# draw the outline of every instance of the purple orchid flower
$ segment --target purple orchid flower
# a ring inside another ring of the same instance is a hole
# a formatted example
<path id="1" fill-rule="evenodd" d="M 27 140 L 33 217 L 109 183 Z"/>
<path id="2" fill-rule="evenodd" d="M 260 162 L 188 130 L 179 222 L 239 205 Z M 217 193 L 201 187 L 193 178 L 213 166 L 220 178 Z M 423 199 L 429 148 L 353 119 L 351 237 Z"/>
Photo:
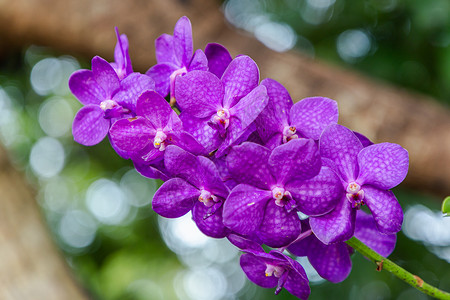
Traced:
<path id="1" fill-rule="evenodd" d="M 269 97 L 269 101 L 266 107 L 256 119 L 257 131 L 264 145 L 270 149 L 299 137 L 308 138 L 318 140 L 322 132 L 328 125 L 337 123 L 338 119 L 338 109 L 336 101 L 323 97 L 314 97 L 306 98 L 294 104 L 287 90 L 279 83 L 273 79 L 267 78 L 260 83 L 267 88 L 267 93 Z"/>
<path id="2" fill-rule="evenodd" d="M 164 98 L 154 91 L 146 91 L 140 95 L 137 101 L 136 110 L 136 117 L 116 121 L 110 129 L 110 135 L 113 142 L 118 148 L 131 154 L 133 161 L 144 164 L 151 164 L 163 159 L 165 148 L 170 144 L 175 144 L 198 154 L 203 153 L 203 147 L 189 134 L 183 131 L 183 126 L 176 112 L 172 110 L 170 106 Z"/>
<path id="3" fill-rule="evenodd" d="M 223 217 L 225 225 L 237 233 L 245 236 L 255 234 L 265 244 L 271 247 L 281 247 L 287 245 L 298 237 L 301 231 L 301 224 L 296 209 L 299 204 L 319 214 L 329 212 L 335 205 L 335 199 L 327 197 L 328 192 L 322 193 L 322 197 L 317 197 L 317 204 L 312 201 L 305 202 L 301 196 L 294 200 L 295 195 L 305 193 L 315 193 L 310 188 L 316 185 L 302 184 L 317 175 L 321 168 L 321 162 L 315 142 L 310 139 L 299 139 L 276 148 L 272 151 L 260 145 L 248 142 L 243 143 L 242 145 L 233 147 L 227 157 L 227 164 L 230 173 L 239 184 L 232 190 L 225 203 Z"/>
<path id="4" fill-rule="evenodd" d="M 364 148 L 357 136 L 350 130 L 343 126 L 335 124 L 327 127 L 321 135 L 319 144 L 321 157 L 325 165 L 330 166 L 340 178 L 343 185 L 343 190 L 338 197 L 340 202 L 331 213 L 310 220 L 311 229 L 323 243 L 328 244 L 340 241 L 344 241 L 352 237 L 354 231 L 356 212 L 362 205 L 366 204 L 371 212 L 377 225 L 379 231 L 386 234 L 391 234 L 400 231 L 403 218 L 402 208 L 390 189 L 398 185 L 406 176 L 408 169 L 408 152 L 399 145 L 390 143 L 373 144 Z"/>
<path id="5" fill-rule="evenodd" d="M 149 69 L 146 74 L 153 78 L 156 84 L 156 91 L 164 97 L 170 93 L 171 97 L 171 103 L 174 104 L 174 92 L 175 80 L 179 75 L 183 75 L 193 70 L 200 70 L 207 71 L 208 67 L 207 59 L 203 51 L 199 49 L 193 55 L 193 50 L 192 29 L 190 21 L 186 16 L 179 18 L 175 26 L 173 36 L 166 34 L 161 35 L 155 42 L 157 64 Z"/>
<path id="6" fill-rule="evenodd" d="M 219 78 L 221 78 L 224 72 L 232 60 L 232 57 L 228 51 L 225 47 L 219 44 L 215 43 L 208 43 L 205 49 L 205 54 L 207 58 L 208 62 L 208 70 Z"/>
<path id="7" fill-rule="evenodd" d="M 273 250 L 268 253 L 248 249 L 243 251 L 245 252 L 240 258 L 240 265 L 247 277 L 254 283 L 265 288 L 276 288 L 275 293 L 277 296 L 281 291 L 284 288 L 293 295 L 301 299 L 308 299 L 310 292 L 309 282 L 303 268 L 300 263 L 285 255 L 280 252 Z"/>
<path id="8" fill-rule="evenodd" d="M 217 169 L 212 161 L 205 157 L 201 156 L 197 157 L 174 145 L 170 145 L 165 152 L 164 163 L 168 171 L 178 178 L 173 178 L 165 182 L 158 190 L 153 197 L 152 206 L 154 211 L 164 217 L 173 218 L 181 217 L 192 209 L 193 218 L 200 230 L 205 234 L 211 237 L 222 238 L 228 235 L 230 230 L 223 225 L 222 218 L 222 211 L 223 203 L 228 195 L 228 189 L 221 180 Z"/>
<path id="9" fill-rule="evenodd" d="M 321 242 L 313 233 L 303 239 L 292 244 L 288 248 L 289 252 L 297 256 L 307 256 L 311 264 L 316 270 L 320 276 L 332 282 L 337 283 L 346 279 L 350 272 L 352 267 L 350 256 L 354 250 L 344 242 L 339 242 L 327 245 Z M 375 222 L 371 216 L 359 209 L 356 215 L 356 219 L 354 236 L 384 257 L 389 256 L 395 248 L 396 240 L 396 234 L 386 234 L 380 233 L 376 226 Z M 310 228 L 306 220 L 301 222 L 304 229 Z"/>
<path id="10" fill-rule="evenodd" d="M 72 132 L 75 140 L 79 143 L 88 146 L 97 144 L 104 139 L 107 134 L 112 123 L 116 120 L 121 118 L 134 116 L 136 96 L 144 90 L 154 89 L 154 81 L 148 76 L 136 73 L 129 76 L 120 82 L 119 78 L 111 65 L 105 60 L 97 56 L 92 59 L 92 70 L 80 70 L 73 73 L 69 80 L 69 86 L 71 91 L 77 98 L 85 106 L 79 110 L 73 122 Z"/>
<path id="11" fill-rule="evenodd" d="M 267 104 L 268 98 L 265 86 L 258 86 L 259 78 L 259 72 L 256 64 L 249 56 L 240 56 L 232 61 L 225 71 L 221 79 L 209 72 L 201 71 L 193 71 L 184 76 L 177 79 L 175 90 L 177 102 L 182 112 L 180 117 L 185 125 L 188 132 L 198 139 L 209 153 L 217 149 L 216 157 L 224 155 L 230 146 L 246 139 L 253 130 L 252 123 Z"/>
<path id="12" fill-rule="evenodd" d="M 117 42 L 115 47 L 114 56 L 115 61 L 111 63 L 111 67 L 112 66 L 116 72 L 120 80 L 124 79 L 127 76 L 133 72 L 131 61 L 129 54 L 129 45 L 127 36 L 124 34 L 120 35 L 117 27 L 115 27 L 115 30 L 117 38 Z"/>

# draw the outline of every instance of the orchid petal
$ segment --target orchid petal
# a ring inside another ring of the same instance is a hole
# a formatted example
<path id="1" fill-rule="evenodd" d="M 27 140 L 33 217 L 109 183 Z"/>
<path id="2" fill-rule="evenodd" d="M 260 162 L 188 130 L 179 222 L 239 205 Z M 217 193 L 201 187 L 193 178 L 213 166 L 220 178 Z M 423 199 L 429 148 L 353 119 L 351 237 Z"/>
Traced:
<path id="1" fill-rule="evenodd" d="M 339 201 L 339 203 L 334 210 L 327 214 L 319 217 L 314 217 L 310 218 L 310 225 L 313 232 L 322 243 L 327 244 L 346 241 L 352 237 L 354 232 L 355 220 L 356 214 L 354 209 L 352 209 L 351 204 L 344 195 Z"/>
<path id="2" fill-rule="evenodd" d="M 208 43 L 205 49 L 205 54 L 207 58 L 208 63 L 209 71 L 215 75 L 219 78 L 221 78 L 225 70 L 233 59 L 227 49 L 223 46 L 219 44 L 215 43 Z"/>
<path id="3" fill-rule="evenodd" d="M 407 151 L 399 145 L 390 143 L 382 143 L 380 144 L 375 144 L 362 149 L 358 155 L 358 160 L 360 171 L 358 181 L 361 184 L 369 184 L 385 190 L 391 189 L 401 183 L 407 175 L 409 160 Z"/>
<path id="4" fill-rule="evenodd" d="M 183 216 L 193 208 L 200 194 L 198 190 L 182 179 L 178 178 L 174 178 L 165 182 L 156 192 L 152 201 L 152 207 L 155 212 L 164 217 L 171 218 L 175 218 Z"/>
<path id="5" fill-rule="evenodd" d="M 338 123 L 338 107 L 336 101 L 323 97 L 309 97 L 311 98 L 306 98 L 294 104 L 290 111 L 290 119 L 291 125 L 295 126 L 298 132 L 300 132 L 303 136 L 317 140 L 318 140 L 323 130 L 329 125 Z"/>
<path id="6" fill-rule="evenodd" d="M 110 126 L 110 120 L 104 118 L 104 112 L 99 106 L 95 105 L 86 105 L 78 111 L 74 119 L 72 128 L 72 132 L 75 141 L 83 145 L 87 146 L 91 146 L 97 144 L 103 140 L 107 134 Z"/>
<path id="7" fill-rule="evenodd" d="M 102 101 L 106 99 L 107 96 L 103 88 L 95 81 L 92 70 L 78 70 L 72 74 L 69 80 L 68 84 L 71 91 L 80 102 L 85 105 L 91 104 L 95 104 L 99 105 Z"/>
<path id="8" fill-rule="evenodd" d="M 268 201 L 272 196 L 270 191 L 261 190 L 245 184 L 240 184 L 233 189 L 224 203 L 223 212 L 223 221 L 225 226 L 238 233 L 244 235 L 252 234 L 257 231 L 264 217 L 264 209 Z"/>
<path id="9" fill-rule="evenodd" d="M 377 188 L 372 186 L 365 185 L 361 188 L 364 190 L 364 201 L 367 205 L 371 212 L 377 225 L 378 230 L 383 233 L 388 234 L 396 233 L 401 230 L 403 219 L 403 214 L 402 209 L 396 198 L 392 192 L 383 190 Z"/>
<path id="10" fill-rule="evenodd" d="M 330 160 L 333 161 L 340 175 L 344 180 L 348 182 L 356 180 L 358 169 L 357 157 L 362 148 L 362 145 L 358 138 L 351 131 L 342 125 L 334 124 L 327 127 L 323 132 L 320 138 L 319 145 L 321 156 Z"/>

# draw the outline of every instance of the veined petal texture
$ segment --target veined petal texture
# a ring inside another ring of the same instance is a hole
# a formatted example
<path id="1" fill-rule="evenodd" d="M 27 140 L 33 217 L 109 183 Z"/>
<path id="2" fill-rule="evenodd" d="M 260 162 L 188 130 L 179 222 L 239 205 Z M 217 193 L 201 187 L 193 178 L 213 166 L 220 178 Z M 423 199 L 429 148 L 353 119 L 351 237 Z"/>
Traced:
<path id="1" fill-rule="evenodd" d="M 154 129 L 164 129 L 169 122 L 169 118 L 173 117 L 177 119 L 179 118 L 171 115 L 176 114 L 171 108 L 168 102 L 164 98 L 154 91 L 146 91 L 140 95 L 137 102 L 136 112 L 138 116 L 142 116 L 153 125 Z"/>
<path id="2" fill-rule="evenodd" d="M 258 230 L 258 236 L 264 244 L 274 248 L 285 246 L 297 238 L 301 231 L 301 222 L 295 209 L 288 213 L 285 207 L 281 207 L 276 204 L 274 199 L 270 199 L 265 208 L 264 217 Z"/>
<path id="3" fill-rule="evenodd" d="M 152 138 L 155 134 L 155 131 L 149 127 L 147 121 L 142 117 L 138 117 L 130 119 L 123 119 L 116 121 L 113 125 L 110 130 L 110 136 L 116 146 L 120 149 L 124 151 L 134 152 L 139 151 L 146 147 L 150 143 L 152 142 Z"/>
<path id="4" fill-rule="evenodd" d="M 174 50 L 175 56 L 179 63 L 179 66 L 187 66 L 191 59 L 193 54 L 192 26 L 190 20 L 186 16 L 182 16 L 177 22 L 175 26 L 173 36 L 173 40 Z"/>
<path id="5" fill-rule="evenodd" d="M 391 189 L 401 183 L 407 175 L 409 162 L 408 152 L 398 144 L 386 143 L 381 143 L 379 144 L 375 144 L 362 149 L 358 155 L 358 161 L 360 170 L 358 180 L 362 184 L 369 184 L 385 190 Z"/>
<path id="6" fill-rule="evenodd" d="M 269 98 L 267 105 L 255 121 L 258 133 L 264 143 L 267 143 L 272 136 L 276 134 L 282 134 L 285 127 L 289 125 L 289 112 L 293 104 L 292 100 L 287 90 L 281 84 L 274 80 L 269 78 L 267 78 L 261 81 L 261 85 L 266 87 Z"/>
<path id="7" fill-rule="evenodd" d="M 109 62 L 98 56 L 95 56 L 92 60 L 92 70 L 94 78 L 97 82 L 103 89 L 106 93 L 106 98 L 111 99 L 114 94 L 120 87 L 120 81 L 115 71 Z"/>
<path id="8" fill-rule="evenodd" d="M 209 215 L 209 208 L 205 206 L 201 201 L 197 201 L 193 209 L 192 213 L 193 219 L 197 225 L 201 232 L 208 236 L 215 238 L 222 238 L 226 237 L 230 230 L 223 225 L 222 212 L 222 208 L 217 209 L 215 212 Z M 204 216 L 208 215 L 207 217 Z"/>
<path id="9" fill-rule="evenodd" d="M 329 212 L 335 208 L 343 193 L 344 192 L 340 181 L 336 174 L 329 168 L 324 166 L 318 175 L 308 180 L 298 180 L 288 181 L 285 185 L 285 189 L 291 193 L 293 198 L 297 204 L 297 209 L 308 216 L 319 216 Z"/>
<path id="10" fill-rule="evenodd" d="M 223 216 L 224 225 L 241 235 L 249 235 L 255 233 L 263 220 L 265 207 L 268 200 L 272 197 L 272 193 L 270 191 L 262 190 L 246 184 L 240 184 L 233 189 L 224 203 Z"/>
<path id="11" fill-rule="evenodd" d="M 242 98 L 252 91 L 256 87 L 258 86 L 259 80 L 259 70 L 255 62 L 249 57 L 244 55 L 236 58 L 229 64 L 222 77 L 222 82 L 225 89 L 225 95 L 222 106 L 228 109 L 232 107 Z"/>
<path id="12" fill-rule="evenodd" d="M 329 125 L 338 123 L 338 109 L 337 102 L 331 99 L 324 97 L 309 97 L 301 100 L 293 105 L 290 111 L 290 119 L 291 125 L 294 125 L 298 131 L 305 137 L 315 139 L 313 140 L 318 140 L 323 130 Z"/>
<path id="13" fill-rule="evenodd" d="M 299 139 L 295 139 L 285 144 L 279 146 L 274 149 L 271 154 L 268 161 L 271 173 L 275 175 L 278 183 L 284 185 L 287 181 L 294 180 L 304 180 L 312 178 L 320 172 L 321 166 L 321 160 L 316 143 L 311 139 L 305 139 L 301 138 Z"/>
<path id="14" fill-rule="evenodd" d="M 196 70 L 207 71 L 208 71 L 208 61 L 206 56 L 204 52 L 200 49 L 199 49 L 197 50 L 196 50 L 189 65 L 188 71 Z"/>
<path id="15" fill-rule="evenodd" d="M 193 208 L 195 203 L 198 202 L 198 198 L 200 194 L 199 190 L 194 187 L 181 178 L 174 178 L 167 181 L 158 189 L 153 198 L 152 203 L 152 207 L 155 212 L 164 217 L 171 218 L 175 218 L 183 216 Z"/>
<path id="16" fill-rule="evenodd" d="M 172 36 L 168 34 L 162 34 L 162 35 L 158 37 L 155 41 L 155 51 L 157 62 L 160 63 L 167 62 L 174 63 L 173 59 L 174 55 L 173 42 L 173 36 Z"/>
<path id="17" fill-rule="evenodd" d="M 79 70 L 74 72 L 69 79 L 69 87 L 71 91 L 80 102 L 85 105 L 92 104 L 99 105 L 102 101 L 106 99 L 107 95 L 101 86 L 95 81 L 92 70 Z"/>
<path id="18" fill-rule="evenodd" d="M 240 145 L 233 147 L 226 159 L 229 171 L 232 176 L 237 182 L 244 183 L 263 189 L 270 189 L 271 185 L 276 184 L 275 179 L 270 172 L 268 162 L 270 150 L 260 145 L 249 142 L 245 142 Z"/>
<path id="19" fill-rule="evenodd" d="M 146 73 L 146 74 L 154 80 L 155 84 L 155 89 L 160 95 L 164 97 L 168 95 L 169 91 L 170 81 L 170 75 L 179 68 L 172 63 L 168 62 L 163 63 L 159 63 L 151 67 Z"/>
<path id="20" fill-rule="evenodd" d="M 131 74 L 125 78 L 121 82 L 121 87 L 118 92 L 114 95 L 113 100 L 114 100 L 121 105 L 126 107 L 134 111 L 136 110 L 136 105 L 138 97 L 146 90 L 155 90 L 155 83 L 152 78 L 146 75 L 137 72 Z"/>
<path id="21" fill-rule="evenodd" d="M 320 155 L 334 162 L 337 170 L 345 181 L 355 181 L 358 174 L 358 168 L 357 157 L 362 148 L 362 145 L 358 138 L 351 131 L 342 125 L 334 124 L 326 128 L 321 135 L 319 143 Z"/>
<path id="22" fill-rule="evenodd" d="M 358 210 L 357 212 L 355 228 L 355 237 L 362 241 L 362 242 L 381 255 L 385 257 L 389 256 L 393 251 L 395 247 L 396 241 L 396 234 L 384 234 L 380 232 L 377 228 L 376 224 L 373 217 L 361 210 Z"/>
<path id="23" fill-rule="evenodd" d="M 83 145 L 87 146 L 91 146 L 97 144 L 103 140 L 107 134 L 110 126 L 110 120 L 104 118 L 104 113 L 102 109 L 97 105 L 86 105 L 78 111 L 74 119 L 72 127 L 72 132 L 75 141 Z"/>
<path id="24" fill-rule="evenodd" d="M 356 213 L 354 209 L 352 209 L 351 204 L 347 199 L 345 195 L 343 195 L 335 209 L 326 215 L 310 218 L 310 223 L 311 229 L 316 236 L 322 243 L 327 244 L 346 241 L 352 237 L 354 232 Z"/>
<path id="25" fill-rule="evenodd" d="M 177 77 L 175 85 L 175 96 L 178 104 L 182 112 L 187 113 L 198 118 L 205 118 L 210 117 L 222 108 L 222 102 L 224 95 L 224 89 L 222 83 L 219 78 L 210 72 L 193 70 L 185 75 Z"/>
<path id="26" fill-rule="evenodd" d="M 403 219 L 403 214 L 402 209 L 395 196 L 391 191 L 382 190 L 372 186 L 365 185 L 361 188 L 364 190 L 364 201 L 367 205 L 371 212 L 377 225 L 378 230 L 383 233 L 387 234 L 391 234 L 396 233 L 401 230 Z"/>

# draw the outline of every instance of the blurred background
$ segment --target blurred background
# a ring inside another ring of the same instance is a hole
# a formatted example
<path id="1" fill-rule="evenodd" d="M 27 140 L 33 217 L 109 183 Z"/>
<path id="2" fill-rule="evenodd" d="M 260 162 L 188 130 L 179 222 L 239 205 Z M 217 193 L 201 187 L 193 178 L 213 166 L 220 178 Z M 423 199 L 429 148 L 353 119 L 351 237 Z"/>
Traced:
<path id="1" fill-rule="evenodd" d="M 133 168 L 132 164 L 119 158 L 106 141 L 94 147 L 85 147 L 74 143 L 71 133 L 71 121 L 81 105 L 70 93 L 67 84 L 70 74 L 81 68 L 90 68 L 90 57 L 69 55 L 53 48 L 32 45 L 0 52 L 0 141 L 7 150 L 14 166 L 19 169 L 37 192 L 36 199 L 48 225 L 50 232 L 76 277 L 83 285 L 92 299 L 206 299 L 274 299 L 274 290 L 265 290 L 250 283 L 239 268 L 239 252 L 225 240 L 215 240 L 202 235 L 188 216 L 173 221 L 159 217 L 150 208 L 152 196 L 162 182 L 141 177 Z M 272 50 L 282 52 L 293 49 L 313 59 L 360 72 L 433 97 L 446 110 L 450 102 L 450 3 L 445 0 L 420 1 L 412 0 L 347 1 L 343 0 L 295 0 L 273 1 L 228 0 L 221 3 L 221 9 L 228 23 L 251 34 Z M 429 283 L 445 290 L 450 291 L 450 218 L 443 218 L 440 211 L 441 195 L 425 189 L 416 189 L 412 186 L 401 186 L 394 191 L 405 212 L 404 229 L 399 233 L 397 246 L 390 258 Z M 311 299 L 427 299 L 427 297 L 386 272 L 376 272 L 374 265 L 357 253 L 353 255 L 353 271 L 343 283 L 333 284 L 322 280 L 304 259 L 300 259 L 311 281 Z M 294 299 L 284 291 L 275 299 Z M 110 58 L 115 44 L 110 44 Z M 121 33 L 133 35 L 124 28 Z M 194 48 L 205 48 L 197 43 Z"/>

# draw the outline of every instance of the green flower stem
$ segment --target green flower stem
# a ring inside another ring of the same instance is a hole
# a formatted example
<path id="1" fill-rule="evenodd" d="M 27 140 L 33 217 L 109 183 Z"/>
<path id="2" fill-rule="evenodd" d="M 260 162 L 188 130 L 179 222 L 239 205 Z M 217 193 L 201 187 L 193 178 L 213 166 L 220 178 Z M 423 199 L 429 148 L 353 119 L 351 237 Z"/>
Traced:
<path id="1" fill-rule="evenodd" d="M 428 284 L 416 275 L 412 274 L 396 264 L 390 260 L 380 255 L 353 236 L 350 240 L 346 241 L 347 244 L 375 263 L 378 271 L 385 270 L 390 272 L 396 276 L 400 279 L 414 287 L 424 293 L 438 299 L 450 299 L 450 293 L 441 290 Z"/>

